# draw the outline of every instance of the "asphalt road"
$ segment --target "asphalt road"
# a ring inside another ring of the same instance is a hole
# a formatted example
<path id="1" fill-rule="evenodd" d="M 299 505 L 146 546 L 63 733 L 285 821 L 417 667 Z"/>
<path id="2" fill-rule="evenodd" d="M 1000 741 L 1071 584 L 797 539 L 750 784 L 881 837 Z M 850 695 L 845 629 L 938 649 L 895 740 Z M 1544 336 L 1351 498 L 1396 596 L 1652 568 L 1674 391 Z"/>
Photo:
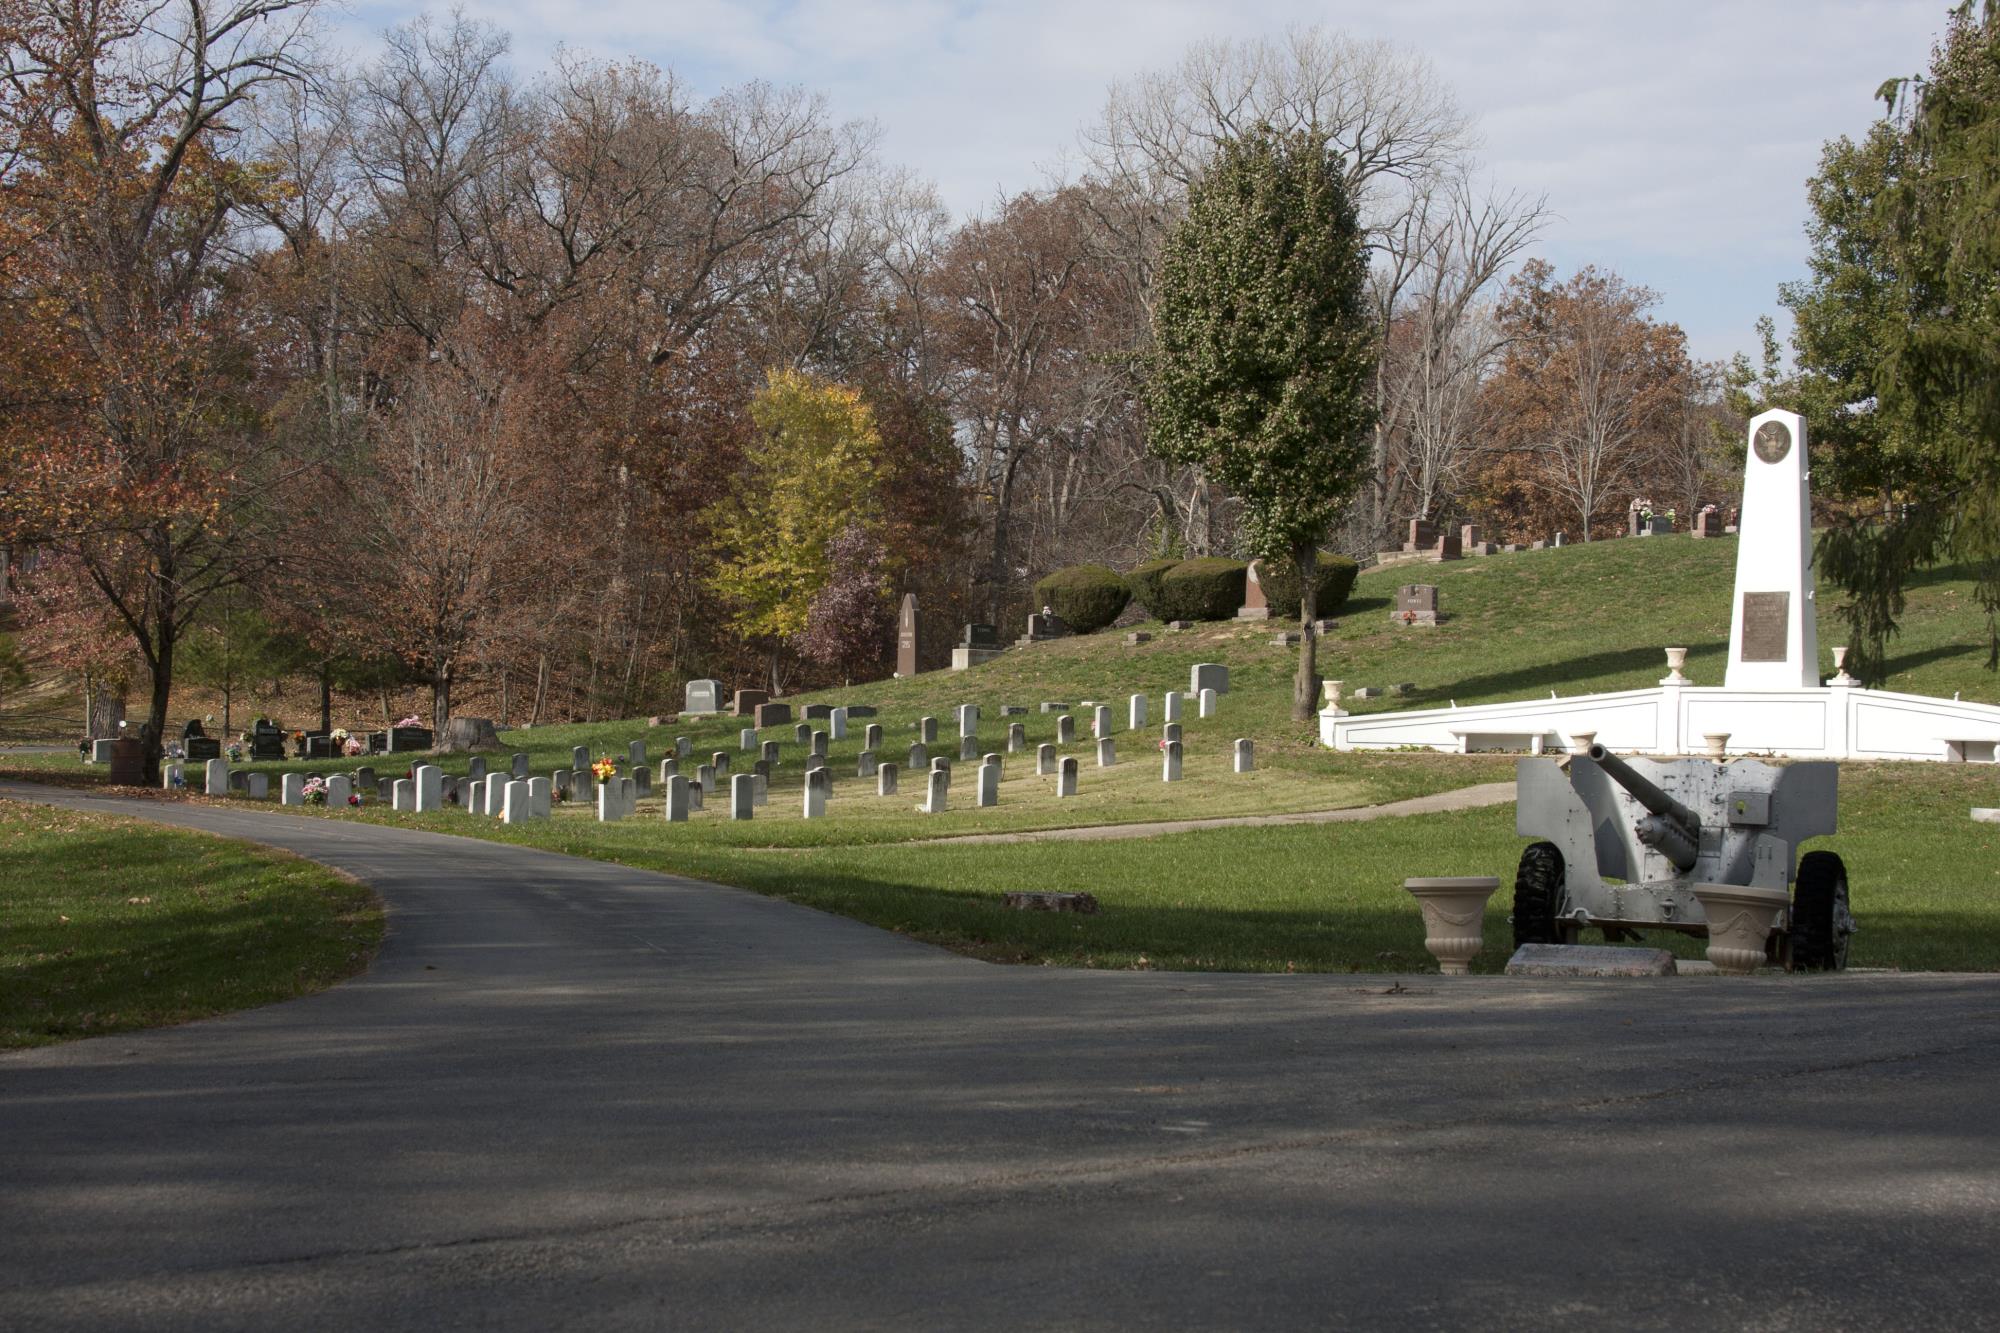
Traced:
<path id="1" fill-rule="evenodd" d="M 2000 1301 L 2000 978 L 1872 976 L 1547 984 L 1503 980 L 1080 972 L 988 966 L 750 893 L 472 840 L 244 811 L 150 804 L 141 813 L 292 849 L 374 883 L 391 908 L 388 943 L 364 977 L 305 1000 L 174 1029 L 0 1057 L 0 1328 L 1250 1327 L 1993 1328 Z M 116 809 L 109 799 L 62 792 L 63 804 Z"/>

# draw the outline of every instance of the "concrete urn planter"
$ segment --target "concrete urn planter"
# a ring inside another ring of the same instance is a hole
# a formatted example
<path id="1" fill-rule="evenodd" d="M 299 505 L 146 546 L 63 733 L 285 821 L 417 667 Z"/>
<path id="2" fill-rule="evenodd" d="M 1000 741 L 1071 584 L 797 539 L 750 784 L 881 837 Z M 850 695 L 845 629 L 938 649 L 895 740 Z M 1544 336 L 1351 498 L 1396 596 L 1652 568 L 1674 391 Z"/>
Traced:
<path id="1" fill-rule="evenodd" d="M 1479 953 L 1483 944 L 1483 919 L 1487 901 L 1501 883 L 1497 877 L 1435 877 L 1406 879 L 1404 888 L 1419 900 L 1426 927 L 1425 947 L 1438 961 L 1443 975 L 1465 975 L 1469 970 L 1469 961 Z"/>
<path id="2" fill-rule="evenodd" d="M 1693 888 L 1708 923 L 1707 958 L 1721 974 L 1750 975 L 1766 961 L 1765 944 L 1774 926 L 1790 905 L 1787 890 L 1766 887 L 1696 883 Z"/>

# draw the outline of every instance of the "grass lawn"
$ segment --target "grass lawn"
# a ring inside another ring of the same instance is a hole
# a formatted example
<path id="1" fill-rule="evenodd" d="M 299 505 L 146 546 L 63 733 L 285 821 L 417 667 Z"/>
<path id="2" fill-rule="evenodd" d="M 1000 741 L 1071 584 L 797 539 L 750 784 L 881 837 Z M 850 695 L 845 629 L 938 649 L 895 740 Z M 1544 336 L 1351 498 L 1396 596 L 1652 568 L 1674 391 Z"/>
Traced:
<path id="1" fill-rule="evenodd" d="M 360 970 L 373 955 L 383 927 L 373 892 L 307 861 L 203 834 L 170 830 L 149 823 L 0 800 L 0 1048 L 16 1048 L 175 1023 L 274 1002 L 318 990 Z"/>
<path id="2" fill-rule="evenodd" d="M 1345 824 L 1210 830 L 1134 840 L 957 845 L 915 840 L 956 818 L 916 816 L 902 797 L 870 818 L 849 809 L 878 797 L 836 794 L 826 821 L 799 821 L 790 790 L 755 820 L 737 824 L 710 809 L 677 826 L 660 820 L 657 800 L 643 802 L 639 818 L 600 825 L 579 809 L 515 827 L 456 811 L 418 817 L 393 815 L 378 807 L 321 816 L 408 824 L 680 874 L 764 892 L 994 961 L 1095 967 L 1224 970 L 1432 972 L 1416 907 L 1400 886 L 1411 875 L 1498 874 L 1504 882 L 1487 915 L 1487 948 L 1474 970 L 1498 971 L 1511 951 L 1507 912 L 1512 873 L 1525 840 L 1514 835 L 1512 806 Z M 2000 970 L 2000 826 L 1971 822 L 1968 807 L 2000 804 L 2000 774 L 1985 766 L 1844 764 L 1839 834 L 1806 844 L 1838 851 L 1847 859 L 1860 929 L 1851 964 L 1909 970 Z M 1020 889 L 1089 891 L 1105 908 L 1095 917 L 1016 912 L 999 906 L 1000 893 Z M 1662 932 L 1648 941 L 1698 958 L 1701 942 Z M 1512 761 L 1459 761 L 1485 779 L 1508 776 Z M 874 824 L 885 836 L 859 844 L 851 831 Z M 1435 757 L 1392 755 L 1377 761 L 1431 763 Z"/>

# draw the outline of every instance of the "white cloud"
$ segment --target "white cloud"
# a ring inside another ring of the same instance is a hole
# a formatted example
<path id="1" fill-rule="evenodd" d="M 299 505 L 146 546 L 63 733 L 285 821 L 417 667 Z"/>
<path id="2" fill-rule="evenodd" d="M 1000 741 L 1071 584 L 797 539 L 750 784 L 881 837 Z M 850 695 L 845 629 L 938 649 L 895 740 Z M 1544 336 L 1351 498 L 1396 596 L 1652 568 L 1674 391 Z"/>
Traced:
<path id="1" fill-rule="evenodd" d="M 501 0 L 466 7 L 514 34 L 517 69 L 532 73 L 558 44 L 602 56 L 637 56 L 674 69 L 693 88 L 711 90 L 752 79 L 801 84 L 827 93 L 837 114 L 882 125 L 881 155 L 929 174 L 957 212 L 972 212 L 1002 194 L 1041 185 L 1048 169 L 1073 159 L 1076 129 L 1099 109 L 1111 81 L 1172 63 L 1194 40 L 1279 34 L 1289 24 L 1320 23 L 1398 42 L 1427 56 L 1481 125 L 1489 174 L 1503 187 L 1546 193 L 1557 216 L 1544 249 L 1561 266 L 1596 261 L 1663 292 L 1662 313 L 1686 326 L 1699 356 L 1750 348 L 1755 315 L 1775 310 L 1776 284 L 1803 271 L 1804 184 L 1827 137 L 1865 130 L 1882 80 L 1921 69 L 1945 17 L 1945 0 L 1692 0 L 1669 6 L 1587 0 L 1514 6 L 1456 0 L 1313 4 L 1306 0 L 699 0 Z M 348 28 L 356 39 L 417 12 L 414 6 L 361 3 Z"/>

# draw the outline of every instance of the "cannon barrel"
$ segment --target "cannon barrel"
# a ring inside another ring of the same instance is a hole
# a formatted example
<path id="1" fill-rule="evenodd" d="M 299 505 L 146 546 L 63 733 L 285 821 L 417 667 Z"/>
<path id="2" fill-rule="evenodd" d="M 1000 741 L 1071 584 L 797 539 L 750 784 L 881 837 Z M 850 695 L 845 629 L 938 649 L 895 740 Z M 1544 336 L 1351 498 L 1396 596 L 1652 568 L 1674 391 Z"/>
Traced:
<path id="1" fill-rule="evenodd" d="M 1588 756 L 1648 810 L 1652 817 L 1638 821 L 1634 830 L 1641 841 L 1657 850 L 1682 871 L 1692 869 L 1697 859 L 1701 824 L 1697 816 L 1600 744 L 1593 743 Z"/>

